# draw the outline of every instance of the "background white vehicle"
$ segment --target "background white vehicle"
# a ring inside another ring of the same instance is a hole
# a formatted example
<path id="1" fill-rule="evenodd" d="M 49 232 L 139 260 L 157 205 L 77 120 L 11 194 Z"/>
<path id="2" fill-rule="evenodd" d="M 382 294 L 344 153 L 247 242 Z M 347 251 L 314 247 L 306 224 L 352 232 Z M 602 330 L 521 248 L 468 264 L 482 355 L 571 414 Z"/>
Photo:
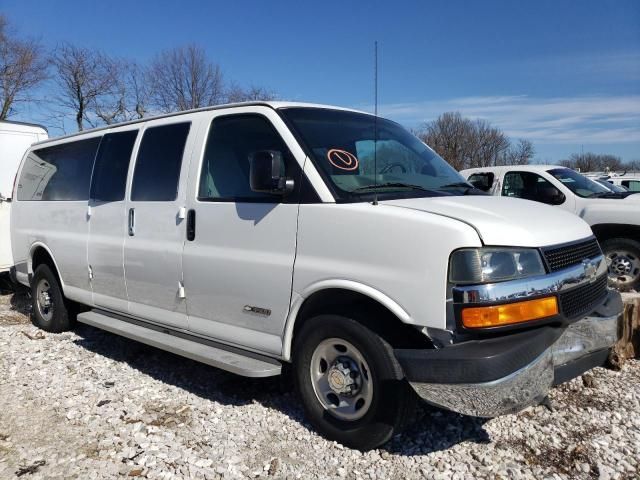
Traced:
<path id="1" fill-rule="evenodd" d="M 609 181 L 609 176 L 604 174 L 596 173 L 584 173 L 583 175 L 587 178 L 613 192 L 623 193 L 631 191 L 629 189 L 621 185 L 617 185 Z"/>
<path id="2" fill-rule="evenodd" d="M 621 173 L 617 172 L 587 172 L 583 174 L 587 177 L 610 188 L 613 188 L 613 191 L 624 192 L 629 191 L 636 192 L 640 192 L 640 174 L 635 172 L 625 172 Z"/>
<path id="3" fill-rule="evenodd" d="M 541 204 L 490 197 L 472 189 L 450 165 L 398 124 L 364 113 L 331 107 L 277 102 L 220 106 L 115 125 L 34 145 L 25 156 L 17 182 L 11 228 L 18 281 L 31 286 L 35 324 L 54 333 L 71 328 L 76 320 L 249 377 L 278 375 L 288 362 L 309 421 L 326 436 L 353 447 L 368 449 L 386 442 L 408 421 L 417 394 L 431 403 L 469 415 L 490 416 L 511 412 L 540 401 L 551 387 L 604 362 L 616 338 L 621 296 L 607 288 L 606 261 L 588 225 L 576 216 Z"/>
<path id="4" fill-rule="evenodd" d="M 612 284 L 621 289 L 638 288 L 640 284 L 640 196 L 631 192 L 616 192 L 571 169 L 559 166 L 545 165 L 523 165 L 477 168 L 464 170 L 460 173 L 474 186 L 493 195 L 531 200 L 557 206 L 576 214 L 589 223 L 596 237 L 601 244 L 609 266 L 609 277 Z"/>
<path id="5" fill-rule="evenodd" d="M 18 122 L 0 121 L 0 273 L 7 272 L 13 264 L 10 239 L 10 223 L 12 188 L 17 171 L 24 154 L 31 144 L 48 138 L 46 128 L 36 125 Z"/>
<path id="6" fill-rule="evenodd" d="M 592 178 L 590 179 L 610 190 L 613 192 L 621 193 L 625 193 L 631 191 L 625 187 L 621 185 L 616 185 L 604 179 L 596 178 Z"/>
<path id="7" fill-rule="evenodd" d="M 614 185 L 623 187 L 630 191 L 635 192 L 640 192 L 640 174 L 636 173 L 629 173 L 622 175 L 612 175 L 607 178 L 606 181 Z"/>

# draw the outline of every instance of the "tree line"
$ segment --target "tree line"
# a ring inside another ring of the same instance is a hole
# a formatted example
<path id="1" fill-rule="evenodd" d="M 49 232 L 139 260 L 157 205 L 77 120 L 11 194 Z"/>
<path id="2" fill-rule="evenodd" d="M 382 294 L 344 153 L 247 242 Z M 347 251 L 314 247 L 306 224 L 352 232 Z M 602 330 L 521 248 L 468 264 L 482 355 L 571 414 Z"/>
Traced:
<path id="1" fill-rule="evenodd" d="M 528 164 L 534 162 L 535 148 L 531 141 L 522 138 L 514 142 L 501 130 L 482 119 L 473 120 L 464 117 L 458 112 L 446 112 L 434 120 L 424 124 L 415 132 L 419 138 L 431 147 L 457 170 L 491 166 Z M 620 157 L 609 154 L 575 153 L 560 161 L 559 164 L 582 172 L 609 171 L 640 171 L 640 160 L 624 162 Z"/>
<path id="2" fill-rule="evenodd" d="M 464 117 L 458 112 L 446 112 L 433 121 L 424 124 L 415 132 L 421 140 L 432 148 L 457 170 L 469 168 L 505 165 L 518 165 L 531 163 L 535 154 L 535 148 L 530 140 L 520 139 L 514 143 L 505 133 L 485 120 L 480 119 L 474 120 Z"/>
<path id="3" fill-rule="evenodd" d="M 598 154 L 590 152 L 584 153 L 574 153 L 567 159 L 560 161 L 561 165 L 584 172 L 633 171 L 640 171 L 640 160 L 636 160 L 627 162 L 623 162 L 620 157 L 608 154 Z"/>
<path id="4" fill-rule="evenodd" d="M 51 121 L 59 121 L 64 132 L 65 119 L 73 118 L 77 130 L 141 118 L 153 114 L 174 112 L 224 103 L 254 100 L 273 100 L 276 94 L 261 86 L 242 87 L 237 83 L 226 79 L 220 66 L 208 58 L 204 48 L 195 44 L 189 44 L 161 51 L 146 65 L 109 55 L 102 51 L 64 42 L 49 52 L 36 40 L 22 37 L 15 32 L 4 15 L 0 14 L 0 121 L 20 111 L 24 102 L 33 102 L 38 88 L 48 84 L 52 92 L 46 99 Z"/>

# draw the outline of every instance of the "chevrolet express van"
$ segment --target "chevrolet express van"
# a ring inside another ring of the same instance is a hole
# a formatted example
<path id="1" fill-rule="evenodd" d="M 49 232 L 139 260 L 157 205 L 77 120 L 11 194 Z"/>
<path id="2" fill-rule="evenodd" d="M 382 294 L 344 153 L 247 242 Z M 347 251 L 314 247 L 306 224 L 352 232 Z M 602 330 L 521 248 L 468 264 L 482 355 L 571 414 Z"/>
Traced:
<path id="1" fill-rule="evenodd" d="M 39 125 L 9 121 L 0 121 L 0 274 L 6 275 L 13 263 L 10 238 L 10 223 L 11 205 L 13 185 L 19 165 L 28 147 L 33 143 L 47 138 L 47 130 Z"/>
<path id="2" fill-rule="evenodd" d="M 616 192 L 569 168 L 549 165 L 519 165 L 513 166 L 486 167 L 464 170 L 460 172 L 473 185 L 491 194 L 514 198 L 522 198 L 557 206 L 579 216 L 589 223 L 595 236 L 601 244 L 608 265 L 610 285 L 622 290 L 640 289 L 640 195 L 632 191 Z"/>
<path id="3" fill-rule="evenodd" d="M 588 225 L 573 214 L 536 203 L 481 195 L 428 147 L 396 123 L 364 113 L 327 106 L 274 102 L 238 104 L 189 111 L 102 128 L 36 144 L 25 155 L 16 186 L 12 232 L 17 280 L 33 289 L 34 324 L 51 333 L 70 329 L 76 320 L 248 377 L 278 376 L 288 364 L 309 420 L 326 437 L 360 449 L 374 448 L 390 439 L 408 419 L 417 396 L 437 406 L 470 415 L 489 417 L 517 411 L 544 398 L 553 384 L 563 382 L 603 362 L 616 338 L 620 296 L 607 288 L 606 261 Z"/>

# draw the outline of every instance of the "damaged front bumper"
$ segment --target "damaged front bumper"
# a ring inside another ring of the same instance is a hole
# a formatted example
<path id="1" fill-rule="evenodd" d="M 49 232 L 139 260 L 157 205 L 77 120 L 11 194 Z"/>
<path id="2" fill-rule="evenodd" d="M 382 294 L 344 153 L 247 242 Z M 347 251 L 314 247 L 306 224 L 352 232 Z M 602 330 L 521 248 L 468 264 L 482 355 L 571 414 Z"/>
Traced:
<path id="1" fill-rule="evenodd" d="M 543 327 L 533 330 L 487 340 L 476 340 L 436 350 L 396 350 L 396 355 L 411 385 L 420 397 L 432 404 L 467 415 L 483 417 L 491 417 L 515 412 L 531 405 L 537 404 L 545 397 L 552 386 L 569 380 L 592 368 L 604 363 L 612 346 L 618 339 L 618 324 L 622 303 L 619 293 L 610 290 L 606 301 L 592 314 L 566 327 Z"/>

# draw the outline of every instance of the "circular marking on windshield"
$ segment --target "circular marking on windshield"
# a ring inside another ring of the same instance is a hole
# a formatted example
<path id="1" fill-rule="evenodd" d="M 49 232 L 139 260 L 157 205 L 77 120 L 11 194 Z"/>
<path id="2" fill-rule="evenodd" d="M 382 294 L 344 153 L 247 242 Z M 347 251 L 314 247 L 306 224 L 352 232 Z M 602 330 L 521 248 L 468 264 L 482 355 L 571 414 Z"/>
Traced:
<path id="1" fill-rule="evenodd" d="M 342 170 L 351 171 L 355 170 L 359 167 L 359 162 L 356 156 L 349 152 L 345 150 L 336 149 L 332 149 L 327 152 L 327 157 L 330 163 L 335 167 Z"/>

